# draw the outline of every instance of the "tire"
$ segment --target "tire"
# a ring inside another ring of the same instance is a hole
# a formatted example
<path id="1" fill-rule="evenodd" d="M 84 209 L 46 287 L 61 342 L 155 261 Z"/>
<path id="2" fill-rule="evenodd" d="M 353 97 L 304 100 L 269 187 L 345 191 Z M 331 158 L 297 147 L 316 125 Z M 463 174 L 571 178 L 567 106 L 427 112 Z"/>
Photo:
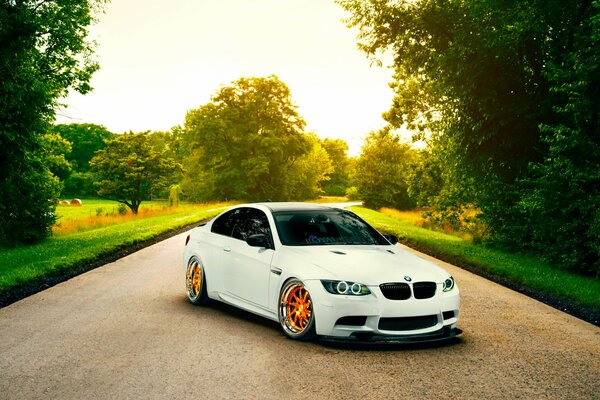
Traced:
<path id="1" fill-rule="evenodd" d="M 280 325 L 285 335 L 289 338 L 304 341 L 312 340 L 316 337 L 315 320 L 310 294 L 301 281 L 297 279 L 290 279 L 284 285 L 280 293 L 279 302 L 279 319 Z"/>
<path id="2" fill-rule="evenodd" d="M 193 257 L 189 260 L 186 275 L 186 290 L 189 301 L 193 304 L 198 305 L 206 305 L 209 301 L 207 293 L 205 272 L 201 261 L 197 257 Z"/>

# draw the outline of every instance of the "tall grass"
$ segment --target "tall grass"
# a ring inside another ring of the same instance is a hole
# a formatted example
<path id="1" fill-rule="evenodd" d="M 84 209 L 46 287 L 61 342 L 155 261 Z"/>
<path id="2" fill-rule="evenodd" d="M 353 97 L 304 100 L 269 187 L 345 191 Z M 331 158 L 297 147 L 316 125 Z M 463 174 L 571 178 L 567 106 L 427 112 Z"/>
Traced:
<path id="1" fill-rule="evenodd" d="M 422 216 L 422 212 L 420 210 L 400 211 L 395 209 L 387 208 L 381 208 L 379 211 L 383 214 L 399 220 L 405 221 L 413 225 L 418 226 L 422 226 L 425 224 L 425 220 Z"/>
<path id="2" fill-rule="evenodd" d="M 348 201 L 347 197 L 341 196 L 321 196 L 320 198 L 309 201 L 311 203 L 335 203 L 346 202 Z"/>
<path id="3" fill-rule="evenodd" d="M 84 207 L 73 207 L 57 206 L 57 213 L 59 219 L 57 224 L 53 229 L 53 234 L 57 236 L 65 235 L 90 230 L 141 219 L 154 217 L 176 213 L 192 213 L 200 207 L 196 204 L 186 204 L 176 207 L 172 207 L 164 202 L 149 202 L 140 207 L 137 215 L 126 209 L 124 213 L 120 213 L 118 204 L 108 201 L 94 201 Z M 223 207 L 223 203 L 208 204 L 202 205 L 202 207 Z"/>

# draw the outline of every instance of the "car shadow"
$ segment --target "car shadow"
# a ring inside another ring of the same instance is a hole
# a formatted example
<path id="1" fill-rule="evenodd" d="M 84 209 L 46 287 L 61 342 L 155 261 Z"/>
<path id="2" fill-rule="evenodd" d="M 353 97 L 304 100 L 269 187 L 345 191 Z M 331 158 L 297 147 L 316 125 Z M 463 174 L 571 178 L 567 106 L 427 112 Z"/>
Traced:
<path id="1" fill-rule="evenodd" d="M 419 343 L 393 343 L 378 341 L 350 341 L 330 340 L 326 338 L 319 338 L 312 342 L 314 345 L 333 350 L 368 351 L 409 351 L 448 348 L 466 343 L 462 337 L 455 337 L 444 340 Z M 290 340 L 291 343 L 300 343 L 287 338 L 283 333 L 278 323 L 252 313 L 218 301 L 213 300 L 205 309 L 221 314 L 230 318 L 243 321 L 247 323 L 265 328 L 271 330 L 285 340 Z M 181 300 L 191 306 L 191 305 L 184 296 Z"/>

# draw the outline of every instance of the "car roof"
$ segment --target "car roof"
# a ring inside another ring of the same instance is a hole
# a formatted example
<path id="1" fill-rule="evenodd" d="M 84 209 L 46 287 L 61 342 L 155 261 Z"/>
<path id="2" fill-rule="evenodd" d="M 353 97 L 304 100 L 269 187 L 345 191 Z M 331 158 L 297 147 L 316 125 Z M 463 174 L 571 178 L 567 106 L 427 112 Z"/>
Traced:
<path id="1" fill-rule="evenodd" d="M 332 210 L 336 208 L 329 206 L 320 204 L 297 202 L 263 202 L 261 203 L 253 203 L 253 205 L 259 205 L 268 208 L 271 212 L 288 211 L 309 211 Z"/>

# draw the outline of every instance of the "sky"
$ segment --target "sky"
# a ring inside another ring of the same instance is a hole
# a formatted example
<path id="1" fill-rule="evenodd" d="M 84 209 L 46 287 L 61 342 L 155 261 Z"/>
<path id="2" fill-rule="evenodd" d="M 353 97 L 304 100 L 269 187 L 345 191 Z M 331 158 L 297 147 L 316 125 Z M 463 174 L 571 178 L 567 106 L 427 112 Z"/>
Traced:
<path id="1" fill-rule="evenodd" d="M 299 113 L 307 121 L 307 129 L 322 137 L 341 138 L 348 142 L 351 156 L 358 154 L 364 138 L 370 132 L 386 125 L 381 115 L 391 104 L 393 93 L 389 86 L 392 70 L 372 64 L 357 47 L 357 31 L 347 28 L 342 19 L 349 15 L 331 0 L 111 0 L 89 33 L 98 42 L 96 56 L 101 68 L 91 80 L 94 91 L 84 96 L 72 92 L 63 102 L 68 106 L 58 112 L 57 123 L 93 123 L 103 125 L 114 133 L 166 130 L 183 123 L 187 111 L 208 103 L 220 87 L 243 77 L 276 75 L 288 86 Z"/>

